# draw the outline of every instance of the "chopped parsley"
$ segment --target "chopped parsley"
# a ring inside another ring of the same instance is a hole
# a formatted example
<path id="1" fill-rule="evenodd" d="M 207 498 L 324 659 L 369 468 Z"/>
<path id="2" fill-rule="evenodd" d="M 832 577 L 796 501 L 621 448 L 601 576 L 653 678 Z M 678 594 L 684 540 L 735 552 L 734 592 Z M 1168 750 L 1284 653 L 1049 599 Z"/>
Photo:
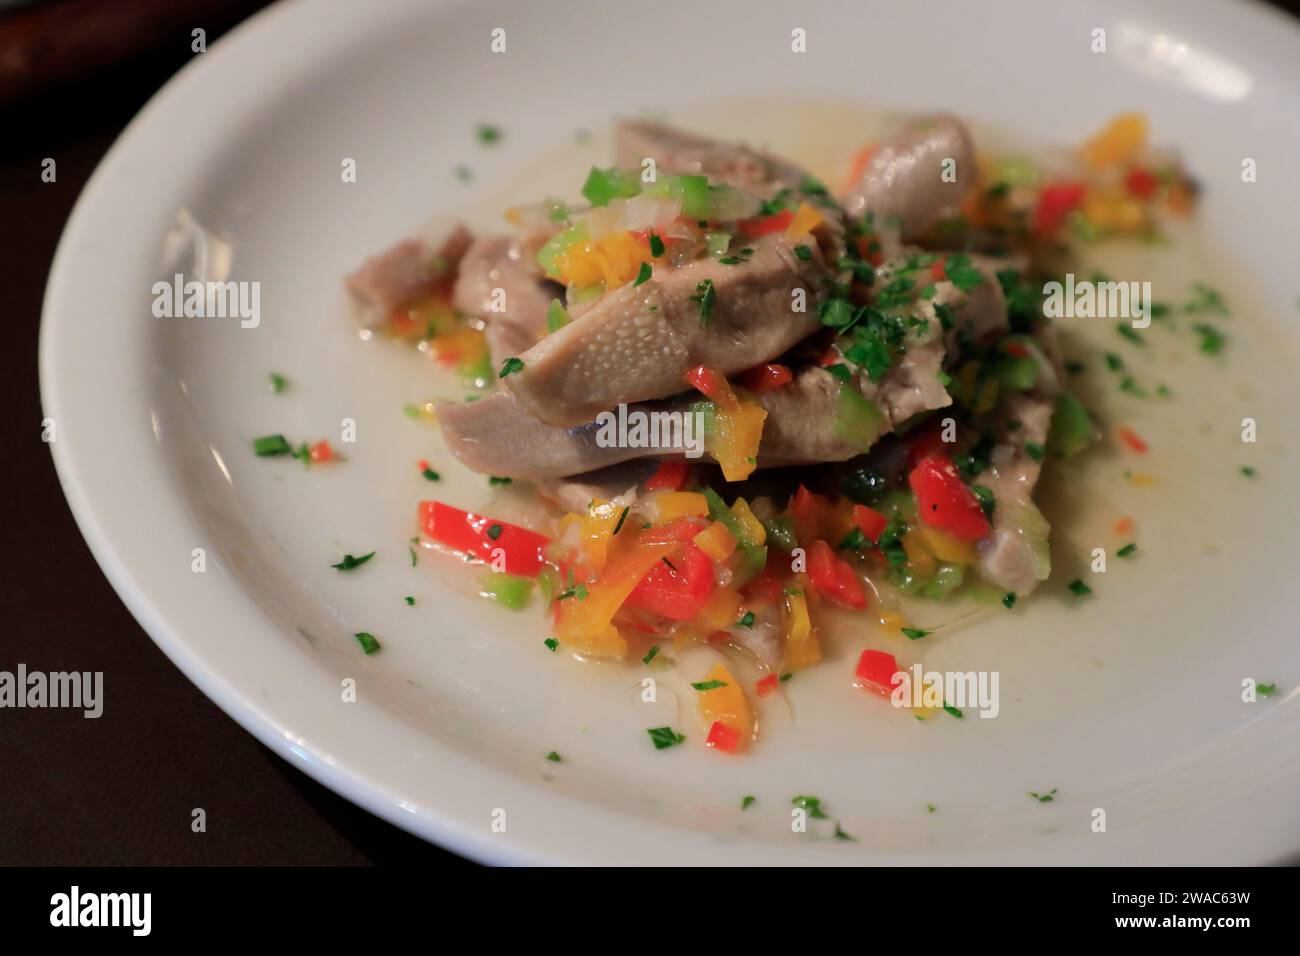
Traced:
<path id="1" fill-rule="evenodd" d="M 1121 558 L 1126 558 L 1134 554 L 1137 549 L 1136 543 L 1130 543 L 1117 550 L 1116 555 Z"/>
<path id="2" fill-rule="evenodd" d="M 680 744 L 685 740 L 684 736 L 674 731 L 669 727 L 661 727 L 646 730 L 650 737 L 656 749 L 661 750 Z"/>
<path id="3" fill-rule="evenodd" d="M 1129 325 L 1121 322 L 1116 325 L 1116 331 L 1123 337 L 1135 345 L 1145 345 L 1143 340 L 1136 330 Z"/>
<path id="4" fill-rule="evenodd" d="M 417 554 L 415 547 L 419 542 L 418 537 L 412 537 L 408 543 L 408 550 L 410 555 L 411 565 L 414 568 L 417 564 Z"/>
<path id="5" fill-rule="evenodd" d="M 503 135 L 502 130 L 497 126 L 486 124 L 481 124 L 476 127 L 475 135 L 479 142 L 484 145 L 492 145 L 500 141 Z"/>
<path id="6" fill-rule="evenodd" d="M 1052 790 L 1046 793 L 1042 794 L 1034 792 L 1029 792 L 1028 795 L 1032 798 L 1041 803 L 1053 802 L 1058 789 L 1059 788 L 1053 788 Z"/>
<path id="7" fill-rule="evenodd" d="M 752 628 L 755 621 L 755 614 L 751 611 L 747 611 L 740 619 L 737 623 L 740 626 Z"/>
<path id="8" fill-rule="evenodd" d="M 1228 318 L 1230 314 L 1220 292 L 1199 282 L 1193 285 L 1193 298 L 1183 306 L 1185 312 L 1192 314 L 1205 313 L 1214 313 Z"/>
<path id="9" fill-rule="evenodd" d="M 1031 441 L 1025 441 L 1024 450 L 1032 460 L 1042 462 L 1046 451 L 1042 445 Z"/>
<path id="10" fill-rule="evenodd" d="M 948 279 L 963 292 L 968 292 L 985 282 L 984 274 L 977 268 L 972 265 L 969 256 L 960 253 L 947 257 L 944 264 L 944 272 Z"/>
<path id="11" fill-rule="evenodd" d="M 942 704 L 942 708 L 945 712 L 954 717 L 962 720 L 964 716 L 961 710 L 951 705 L 944 701 Z"/>
<path id="12" fill-rule="evenodd" d="M 282 375 L 278 373 L 270 373 L 269 378 L 271 391 L 275 394 L 280 394 L 287 388 L 287 379 Z"/>
<path id="13" fill-rule="evenodd" d="M 1251 466 L 1243 466 L 1240 468 L 1240 472 L 1244 477 L 1252 478 L 1256 476 L 1257 472 L 1255 468 Z"/>
<path id="14" fill-rule="evenodd" d="M 551 652 L 555 652 L 559 645 L 559 641 L 552 637 L 545 640 L 544 644 Z"/>
<path id="15" fill-rule="evenodd" d="M 804 244 L 802 244 L 794 247 L 793 251 L 797 258 L 803 261 L 810 261 L 812 257 L 812 253 L 810 247 Z"/>
<path id="16" fill-rule="evenodd" d="M 403 598 L 405 602 L 409 607 L 415 605 L 416 601 L 413 596 L 407 596 Z"/>
<path id="17" fill-rule="evenodd" d="M 618 520 L 613 530 L 612 534 L 617 535 L 620 531 L 630 511 L 630 507 L 625 506 L 621 512 Z"/>
<path id="18" fill-rule="evenodd" d="M 1122 357 L 1113 352 L 1105 352 L 1105 358 L 1106 364 L 1111 371 L 1122 371 L 1125 367 Z"/>
<path id="19" fill-rule="evenodd" d="M 1075 579 L 1069 583 L 1068 587 L 1071 592 L 1078 596 L 1087 596 L 1093 593 L 1091 588 L 1080 579 Z"/>
<path id="20" fill-rule="evenodd" d="M 749 795 L 742 797 L 741 806 L 742 811 L 748 809 L 756 801 L 756 797 Z"/>
<path id="21" fill-rule="evenodd" d="M 937 810 L 937 806 L 931 803 L 927 803 L 926 806 L 927 812 L 932 814 Z"/>
<path id="22" fill-rule="evenodd" d="M 691 683 L 692 688 L 698 691 L 707 691 L 728 686 L 726 682 L 714 679 L 712 680 Z"/>
<path id="23" fill-rule="evenodd" d="M 345 554 L 340 562 L 330 565 L 334 570 L 345 571 L 351 570 L 364 564 L 370 560 L 377 552 L 373 551 L 356 558 L 351 554 Z"/>
<path id="24" fill-rule="evenodd" d="M 917 640 L 929 636 L 933 631 L 910 627 L 903 627 L 901 630 L 904 635 L 911 640 Z"/>
<path id="25" fill-rule="evenodd" d="M 367 632 L 357 632 L 354 636 L 360 645 L 366 655 L 371 655 L 379 651 L 382 646 L 378 640 L 371 634 Z"/>
<path id="26" fill-rule="evenodd" d="M 981 508 L 986 518 L 991 519 L 996 508 L 996 499 L 992 490 L 985 486 L 981 485 L 971 485 L 971 490 L 978 500 Z M 1041 460 L 1041 448 L 1040 455 L 1037 460 Z M 1028 450 L 1028 444 L 1025 449 Z"/>
<path id="27" fill-rule="evenodd" d="M 659 257 L 663 255 L 665 251 L 665 245 L 663 239 L 652 231 L 649 235 L 649 249 L 653 257 Z"/>
<path id="28" fill-rule="evenodd" d="M 634 288 L 639 286 L 649 280 L 652 275 L 652 269 L 648 262 L 642 262 L 637 276 L 633 283 Z"/>
<path id="29" fill-rule="evenodd" d="M 844 536 L 839 545 L 839 550 L 849 550 L 860 551 L 866 549 L 870 542 L 860 528 L 854 527 Z"/>
<path id="30" fill-rule="evenodd" d="M 588 595 L 587 588 L 582 584 L 578 584 L 565 590 L 556 596 L 555 601 L 573 599 L 584 600 Z"/>
<path id="31" fill-rule="evenodd" d="M 500 537 L 504 530 L 502 524 L 494 523 L 487 527 L 486 532 L 489 538 L 495 541 Z"/>
<path id="32" fill-rule="evenodd" d="M 642 662 L 648 666 L 656 657 L 660 653 L 660 649 L 657 645 L 653 645 L 649 649 L 645 656 L 642 658 Z"/>
<path id="33" fill-rule="evenodd" d="M 826 371 L 839 380 L 846 383 L 851 381 L 852 377 L 852 373 L 848 366 L 842 363 L 836 363 L 825 367 Z"/>
<path id="34" fill-rule="evenodd" d="M 552 751 L 545 756 L 548 761 L 559 763 L 557 762 L 562 762 L 562 757 L 556 751 Z"/>
<path id="35" fill-rule="evenodd" d="M 704 279 L 696 285 L 696 294 L 689 297 L 689 301 L 695 302 L 699 312 L 701 325 L 706 328 L 710 324 L 712 310 L 716 302 L 716 292 L 711 279 Z"/>
<path id="36" fill-rule="evenodd" d="M 1008 592 L 1002 599 L 1003 605 L 1008 609 L 1013 609 L 1017 601 L 1017 594 L 1014 592 Z"/>
<path id="37" fill-rule="evenodd" d="M 493 476 L 489 476 L 488 481 L 489 486 L 504 486 L 512 484 L 513 479 L 509 477 Z"/>
<path id="38" fill-rule="evenodd" d="M 854 838 L 842 829 L 838 821 L 835 823 L 834 838 L 850 842 L 856 842 Z"/>
<path id="39" fill-rule="evenodd" d="M 810 818 L 817 819 L 828 819 L 822 808 L 822 801 L 818 798 L 811 796 L 795 796 L 790 803 L 794 806 L 804 810 Z"/>
<path id="40" fill-rule="evenodd" d="M 896 568 L 903 566 L 908 560 L 906 552 L 901 540 L 908 528 L 898 517 L 893 517 L 877 539 L 877 546 L 886 558 L 891 567 Z"/>
<path id="41" fill-rule="evenodd" d="M 1222 351 L 1226 343 L 1226 337 L 1214 327 L 1207 324 L 1198 324 L 1192 327 L 1200 336 L 1199 348 L 1202 353 L 1216 355 Z"/>
<path id="42" fill-rule="evenodd" d="M 498 376 L 501 380 L 512 374 L 522 370 L 525 366 L 522 360 L 516 357 L 508 357 L 503 363 L 499 372 Z"/>
<path id="43" fill-rule="evenodd" d="M 440 474 L 432 469 L 427 467 L 421 471 L 422 476 L 427 480 L 435 482 L 440 481 Z"/>
<path id="44" fill-rule="evenodd" d="M 1261 696 L 1272 696 L 1277 690 L 1277 683 L 1259 683 L 1256 687 L 1257 693 Z"/>

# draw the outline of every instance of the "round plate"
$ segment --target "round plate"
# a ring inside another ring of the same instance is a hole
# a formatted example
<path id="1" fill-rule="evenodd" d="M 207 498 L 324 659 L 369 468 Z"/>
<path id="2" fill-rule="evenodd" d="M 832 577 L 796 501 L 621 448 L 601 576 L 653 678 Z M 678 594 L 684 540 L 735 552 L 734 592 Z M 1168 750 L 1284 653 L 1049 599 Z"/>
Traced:
<path id="1" fill-rule="evenodd" d="M 219 706 L 292 764 L 387 820 L 475 859 L 499 863 L 1261 863 L 1300 850 L 1300 649 L 1292 637 L 1300 606 L 1291 571 L 1300 525 L 1288 478 L 1295 470 L 1292 210 L 1300 208 L 1294 92 L 1300 85 L 1295 24 L 1262 7 L 1192 2 L 935 4 L 724 2 L 693 4 L 319 1 L 276 4 L 199 56 L 150 102 L 106 157 L 80 199 L 57 252 L 44 309 L 40 373 L 58 473 L 87 541 L 114 587 L 157 644 Z M 429 216 L 465 212 L 480 228 L 496 228 L 483 210 L 571 185 L 603 154 L 610 119 L 651 110 L 769 143 L 833 175 L 825 156 L 866 139 L 867 128 L 826 120 L 864 107 L 901 112 L 946 108 L 1035 148 L 1077 141 L 1121 109 L 1145 111 L 1158 141 L 1177 146 L 1205 187 L 1199 222 L 1214 280 L 1251 307 L 1231 320 L 1233 355 L 1202 367 L 1194 345 L 1172 357 L 1190 368 L 1167 415 L 1118 405 L 1148 427 L 1155 489 L 1135 490 L 1116 451 L 1097 452 L 1080 512 L 1139 512 L 1140 559 L 1097 575 L 1089 602 L 1064 591 L 1102 540 L 1056 505 L 1055 579 L 1012 614 L 994 613 L 897 653 L 928 668 L 999 671 L 999 716 L 911 721 L 848 686 L 853 659 L 869 634 L 829 640 L 828 663 L 789 682 L 783 703 L 764 703 L 764 735 L 750 756 L 731 760 L 704 750 L 690 713 L 666 688 L 654 704 L 640 700 L 641 669 L 582 665 L 546 650 L 540 612 L 509 613 L 473 595 L 469 570 L 426 552 L 414 568 L 407 547 L 421 496 L 480 507 L 498 492 L 454 465 L 431 427 L 401 415 L 403 404 L 451 394 L 421 355 L 358 339 L 342 298 L 340 276 Z M 259 319 L 154 317 L 154 282 L 196 272 L 259 284 Z M 280 431 L 295 441 L 329 437 L 349 460 L 329 469 L 251 455 L 251 438 Z M 814 794 L 854 842 L 834 839 L 830 820 L 792 833 L 791 799 Z M 687 732 L 687 745 L 656 752 L 644 731 L 668 723 Z M 1277 696 L 1243 703 L 1244 678 L 1278 683 Z M 329 569 L 343 552 L 379 554 L 347 575 Z M 413 462 L 426 456 L 446 477 L 438 487 L 423 480 Z M 1260 442 L 1243 446 L 1237 433 L 1243 416 L 1259 421 Z M 362 656 L 352 634 L 377 634 L 383 652 Z M 478 142 L 479 124 L 499 126 L 501 142 Z M 1258 182 L 1242 182 L 1242 159 L 1257 161 Z M 288 377 L 283 395 L 267 389 L 271 371 Z M 807 52 L 792 51 L 793 30 L 805 30 Z M 1058 789 L 1050 804 L 1027 796 Z"/>

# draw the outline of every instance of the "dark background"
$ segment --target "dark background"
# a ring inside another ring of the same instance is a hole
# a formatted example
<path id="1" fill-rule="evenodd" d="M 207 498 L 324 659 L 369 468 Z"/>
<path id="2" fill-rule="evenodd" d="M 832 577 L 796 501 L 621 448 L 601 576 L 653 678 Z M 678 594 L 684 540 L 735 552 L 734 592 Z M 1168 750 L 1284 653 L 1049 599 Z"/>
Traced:
<path id="1" fill-rule="evenodd" d="M 45 0 L 0 11 L 0 293 L 11 328 L 0 339 L 0 378 L 8 400 L 0 422 L 0 442 L 7 459 L 0 471 L 0 519 L 9 537 L 0 569 L 0 670 L 13 670 L 21 660 L 32 670 L 102 671 L 114 694 L 102 718 L 86 721 L 78 710 L 0 710 L 0 865 L 346 865 L 463 862 L 370 816 L 321 787 L 265 749 L 204 697 L 161 653 L 125 609 L 94 562 L 65 504 L 47 448 L 40 439 L 41 413 L 36 360 L 41 301 L 53 253 L 68 213 L 98 161 L 147 98 L 192 57 L 190 30 L 204 27 L 209 45 L 233 24 L 265 5 L 265 0 Z M 207 810 L 207 833 L 192 834 L 190 812 L 197 806 Z M 40 182 L 42 158 L 57 159 L 57 183 Z M 1300 0 L 1285 0 L 1277 5 L 1300 13 Z"/>

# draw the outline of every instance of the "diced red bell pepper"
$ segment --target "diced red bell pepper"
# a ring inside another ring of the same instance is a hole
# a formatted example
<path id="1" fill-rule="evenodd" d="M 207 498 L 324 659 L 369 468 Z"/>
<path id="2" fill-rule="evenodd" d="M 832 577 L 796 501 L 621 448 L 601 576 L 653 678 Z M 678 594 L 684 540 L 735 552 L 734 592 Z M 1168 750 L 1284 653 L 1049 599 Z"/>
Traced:
<path id="1" fill-rule="evenodd" d="M 1132 450 L 1139 453 L 1146 453 L 1149 449 L 1148 444 L 1136 433 L 1132 430 L 1126 427 L 1122 427 L 1118 429 L 1118 434 L 1122 441 Z"/>
<path id="2" fill-rule="evenodd" d="M 853 570 L 845 561 L 836 557 L 828 544 L 820 539 L 813 542 L 808 551 L 808 574 L 813 584 L 821 594 L 839 605 L 853 609 L 866 609 L 868 602 L 862 583 Z"/>
<path id="3" fill-rule="evenodd" d="M 742 386 L 750 391 L 758 393 L 774 390 L 783 386 L 792 381 L 793 377 L 791 370 L 786 366 L 778 364 L 767 364 L 758 366 L 745 373 L 741 380 Z"/>
<path id="4" fill-rule="evenodd" d="M 909 475 L 909 485 L 916 496 L 918 517 L 927 524 L 945 531 L 962 541 L 977 541 L 989 532 L 990 525 L 979 500 L 961 478 L 951 460 L 946 455 L 933 455 L 921 461 Z"/>
<path id="5" fill-rule="evenodd" d="M 310 460 L 314 463 L 326 463 L 334 460 L 336 456 L 328 440 L 322 440 L 310 446 L 309 451 Z"/>
<path id="6" fill-rule="evenodd" d="M 1042 189 L 1034 213 L 1034 232 L 1041 237 L 1051 236 L 1058 231 L 1068 214 L 1080 206 L 1086 191 L 1086 184 L 1072 182 L 1048 184 Z"/>
<path id="7" fill-rule="evenodd" d="M 1151 197 L 1159 186 L 1159 179 L 1147 169 L 1140 167 L 1135 167 L 1129 171 L 1125 178 L 1125 186 L 1129 193 L 1141 199 L 1146 199 Z"/>
<path id="8" fill-rule="evenodd" d="M 801 483 L 790 503 L 789 510 L 795 526 L 796 536 L 801 542 L 807 540 L 831 534 L 830 524 L 833 516 L 833 507 L 826 497 L 810 492 Z"/>
<path id="9" fill-rule="evenodd" d="M 504 572 L 535 577 L 546 562 L 542 551 L 549 541 L 546 536 L 518 526 L 461 510 L 437 501 L 421 501 L 418 507 L 420 526 L 426 536 L 450 549 L 490 561 L 495 550 L 500 549 L 504 556 Z"/>
<path id="10" fill-rule="evenodd" d="M 1002 344 L 1002 349 L 1006 354 L 1016 358 L 1030 358 L 1031 354 L 1025 346 L 1017 342 L 1006 342 Z"/>
<path id="11" fill-rule="evenodd" d="M 772 215 L 743 220 L 738 223 L 741 233 L 747 236 L 753 237 L 782 232 L 788 228 L 794 217 L 794 211 L 786 209 Z"/>
<path id="12" fill-rule="evenodd" d="M 735 753 L 740 749 L 741 737 L 740 731 L 720 720 L 713 723 L 706 740 L 706 745 L 711 748 L 730 753 Z"/>
<path id="13" fill-rule="evenodd" d="M 689 465 L 683 459 L 666 459 L 660 463 L 657 470 L 646 482 L 644 487 L 648 491 L 662 490 L 679 491 L 685 486 L 689 471 Z"/>
<path id="14" fill-rule="evenodd" d="M 931 267 L 931 277 L 935 282 L 947 280 L 946 267 L 946 257 L 942 257 L 933 263 Z"/>
<path id="15" fill-rule="evenodd" d="M 685 543 L 667 559 L 672 566 L 661 561 L 636 585 L 623 606 L 641 609 L 673 620 L 684 621 L 693 618 L 705 604 L 715 585 L 713 565 L 709 558 L 693 544 Z"/>
<path id="16" fill-rule="evenodd" d="M 760 697 L 766 697 L 777 689 L 779 679 L 777 674 L 771 673 L 756 682 L 756 694 Z"/>
<path id="17" fill-rule="evenodd" d="M 852 511 L 852 519 L 855 526 L 869 540 L 874 544 L 888 524 L 888 518 L 866 505 L 855 504 Z"/>
<path id="18" fill-rule="evenodd" d="M 891 695 L 894 688 L 893 679 L 900 669 L 894 655 L 878 650 L 867 649 L 862 652 L 856 667 L 855 673 L 863 688 L 887 697 Z"/>

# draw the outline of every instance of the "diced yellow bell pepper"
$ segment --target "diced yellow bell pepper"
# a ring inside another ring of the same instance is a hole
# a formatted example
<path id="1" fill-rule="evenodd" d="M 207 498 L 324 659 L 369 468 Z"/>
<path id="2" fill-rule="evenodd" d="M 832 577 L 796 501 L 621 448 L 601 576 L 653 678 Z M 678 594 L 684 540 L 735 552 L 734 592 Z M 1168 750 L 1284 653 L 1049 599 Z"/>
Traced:
<path id="1" fill-rule="evenodd" d="M 905 620 L 902 615 L 894 611 L 882 610 L 880 613 L 880 623 L 887 634 L 893 637 L 903 637 L 901 628 L 905 625 Z"/>
<path id="2" fill-rule="evenodd" d="M 797 670 L 811 666 L 821 661 L 821 655 L 819 639 L 812 625 L 806 598 L 806 587 L 796 587 L 797 593 L 785 595 L 787 630 L 785 648 L 785 667 L 791 670 Z"/>
<path id="3" fill-rule="evenodd" d="M 752 710 L 739 684 L 725 665 L 719 663 L 714 666 L 705 677 L 704 683 L 716 681 L 726 685 L 699 692 L 699 711 L 706 728 L 711 728 L 715 722 L 720 722 L 737 733 L 739 739 L 733 751 L 738 752 L 747 748 L 753 735 L 754 725 Z"/>
<path id="4" fill-rule="evenodd" d="M 1089 223 L 1098 229 L 1114 233 L 1130 234 L 1142 231 L 1146 224 L 1146 215 L 1142 202 L 1121 189 L 1089 190 L 1084 200 L 1082 211 Z"/>
<path id="5" fill-rule="evenodd" d="M 708 503 L 704 495 L 697 492 L 679 492 L 667 491 L 659 494 L 656 499 L 659 521 L 665 523 L 684 516 L 708 516 Z"/>
<path id="6" fill-rule="evenodd" d="M 970 565 L 976 561 L 977 553 L 973 542 L 963 541 L 944 531 L 931 525 L 921 524 L 914 532 L 925 549 L 940 561 L 950 564 Z"/>
<path id="7" fill-rule="evenodd" d="M 613 618 L 628 596 L 645 575 L 664 557 L 679 546 L 678 542 L 644 537 L 639 537 L 625 548 L 620 548 L 593 580 L 584 585 L 585 596 L 575 596 L 556 601 L 557 613 L 555 635 L 559 641 L 577 652 L 596 656 L 621 657 L 626 655 L 627 643 L 612 625 Z"/>
<path id="8" fill-rule="evenodd" d="M 702 531 L 694 538 L 693 543 L 711 559 L 716 562 L 723 562 L 734 552 L 737 546 L 736 539 L 722 522 L 715 521 Z"/>
<path id="9" fill-rule="evenodd" d="M 714 420 L 714 432 L 709 443 L 710 450 L 720 466 L 727 482 L 745 480 L 757 467 L 757 458 L 763 427 L 767 414 L 763 407 L 751 401 L 742 401 L 732 408 L 718 408 Z"/>
<path id="10" fill-rule="evenodd" d="M 748 503 L 742 498 L 737 498 L 730 509 L 739 522 L 747 542 L 756 547 L 762 547 L 766 542 L 766 529 L 753 513 Z"/>
<path id="11" fill-rule="evenodd" d="M 602 500 L 598 499 L 591 504 L 587 515 L 580 519 L 580 536 L 586 562 L 591 568 L 598 570 L 604 567 L 607 559 L 610 539 L 622 513 L 622 509 Z"/>
<path id="12" fill-rule="evenodd" d="M 926 576 L 933 574 L 936 568 L 935 556 L 929 551 L 915 531 L 911 531 L 902 536 L 901 542 L 907 555 L 907 563 L 910 568 L 917 573 Z"/>
<path id="13" fill-rule="evenodd" d="M 807 203 L 801 203 L 794 215 L 786 230 L 786 234 L 789 238 L 796 239 L 806 236 L 825 221 L 821 213 Z"/>
<path id="14" fill-rule="evenodd" d="M 710 632 L 727 629 L 733 626 L 738 620 L 738 612 L 743 600 L 739 592 L 731 588 L 719 587 L 713 592 L 699 612 L 699 618 L 710 630 Z"/>
<path id="15" fill-rule="evenodd" d="M 593 241 L 589 240 L 574 243 L 556 257 L 555 268 L 561 281 L 567 285 L 584 287 L 603 282 L 608 290 L 617 287 L 635 279 L 642 263 L 650 262 L 651 255 L 647 245 L 641 243 L 629 232 L 624 232 Z"/>
<path id="16" fill-rule="evenodd" d="M 1082 147 L 1082 155 L 1092 168 L 1100 170 L 1132 159 L 1146 145 L 1147 125 L 1145 117 L 1139 113 L 1128 113 L 1117 116 L 1099 133 Z"/>

